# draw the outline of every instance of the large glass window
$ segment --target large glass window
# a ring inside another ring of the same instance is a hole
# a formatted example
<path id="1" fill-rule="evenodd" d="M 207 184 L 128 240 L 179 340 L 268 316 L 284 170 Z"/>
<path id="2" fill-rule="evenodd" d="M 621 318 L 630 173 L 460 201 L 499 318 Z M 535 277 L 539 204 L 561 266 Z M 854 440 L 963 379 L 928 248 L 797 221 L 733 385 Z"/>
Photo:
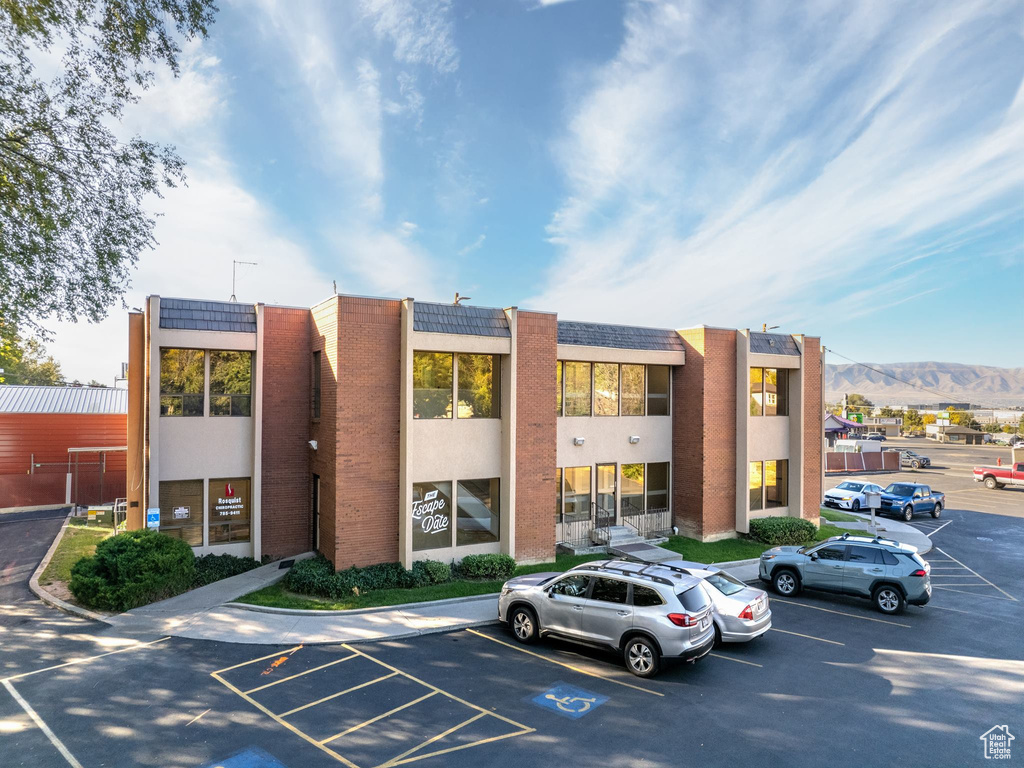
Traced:
<path id="1" fill-rule="evenodd" d="M 616 475 L 616 464 L 598 464 L 596 468 L 597 474 L 596 502 L 599 509 L 613 515 L 615 511 Z"/>
<path id="2" fill-rule="evenodd" d="M 163 481 L 159 482 L 160 532 L 183 540 L 191 546 L 198 547 L 203 545 L 203 527 L 204 523 L 203 506 L 203 479 L 178 481 Z"/>
<path id="3" fill-rule="evenodd" d="M 620 413 L 624 416 L 644 416 L 645 366 L 624 364 L 621 367 L 621 400 Z"/>
<path id="4" fill-rule="evenodd" d="M 763 471 L 762 462 L 751 462 L 749 466 L 749 482 L 750 510 L 754 511 L 763 509 Z"/>
<path id="5" fill-rule="evenodd" d="M 764 370 L 761 368 L 752 368 L 750 370 L 750 401 L 749 410 L 751 416 L 760 416 L 764 414 L 763 405 L 763 378 Z"/>
<path id="6" fill-rule="evenodd" d="M 764 461 L 765 503 L 766 508 L 783 507 L 788 506 L 788 461 L 784 460 Z"/>
<path id="7" fill-rule="evenodd" d="M 458 418 L 500 418 L 500 357 L 495 355 L 458 354 L 457 358 L 458 378 Z"/>
<path id="8" fill-rule="evenodd" d="M 250 478 L 223 478 L 209 480 L 209 534 L 208 541 L 210 545 L 250 541 L 251 520 L 250 503 Z"/>
<path id="9" fill-rule="evenodd" d="M 413 484 L 412 522 L 413 530 L 413 551 L 419 551 L 452 546 L 452 482 L 421 482 Z"/>
<path id="10" fill-rule="evenodd" d="M 669 509 L 669 462 L 649 463 L 646 469 L 646 498 L 648 511 L 665 509 Z"/>
<path id="11" fill-rule="evenodd" d="M 619 375 L 619 365 L 612 363 L 594 363 L 594 407 L 595 415 L 602 416 L 618 416 Z"/>
<path id="12" fill-rule="evenodd" d="M 204 416 L 205 367 L 203 350 L 164 348 L 160 350 L 160 411 L 162 416 Z"/>
<path id="13" fill-rule="evenodd" d="M 564 499 L 563 522 L 569 522 L 590 519 L 591 513 L 591 467 L 569 467 L 564 469 Z"/>
<path id="14" fill-rule="evenodd" d="M 321 351 L 314 351 L 312 357 L 312 370 L 311 374 L 312 394 L 311 400 L 312 410 L 312 419 L 319 419 L 321 416 L 321 378 L 322 374 L 321 365 Z"/>
<path id="15" fill-rule="evenodd" d="M 583 362 L 564 362 L 565 391 L 564 398 L 565 416 L 591 416 L 591 364 Z"/>
<path id="16" fill-rule="evenodd" d="M 750 416 L 788 416 L 788 393 L 789 371 L 785 369 L 763 368 L 750 368 Z"/>
<path id="17" fill-rule="evenodd" d="M 622 464 L 621 469 L 621 487 L 620 491 L 621 511 L 622 516 L 642 513 L 644 508 L 644 464 L 638 463 L 636 464 Z"/>
<path id="18" fill-rule="evenodd" d="M 252 364 L 252 353 L 248 351 L 210 351 L 210 416 L 251 416 Z"/>
<path id="19" fill-rule="evenodd" d="M 563 394 L 563 361 L 557 361 L 556 368 L 556 384 L 557 388 L 556 392 L 556 412 L 558 415 L 562 415 Z"/>
<path id="20" fill-rule="evenodd" d="M 420 352 L 414 353 L 413 366 L 413 378 L 414 418 L 424 419 L 451 418 L 453 401 L 453 353 Z"/>
<path id="21" fill-rule="evenodd" d="M 456 544 L 459 546 L 495 542 L 499 541 L 500 535 L 500 482 L 498 478 L 488 479 L 459 481 L 457 489 L 457 515 Z"/>
<path id="22" fill-rule="evenodd" d="M 647 415 L 669 415 L 670 385 L 671 376 L 669 366 L 653 365 L 647 367 Z"/>

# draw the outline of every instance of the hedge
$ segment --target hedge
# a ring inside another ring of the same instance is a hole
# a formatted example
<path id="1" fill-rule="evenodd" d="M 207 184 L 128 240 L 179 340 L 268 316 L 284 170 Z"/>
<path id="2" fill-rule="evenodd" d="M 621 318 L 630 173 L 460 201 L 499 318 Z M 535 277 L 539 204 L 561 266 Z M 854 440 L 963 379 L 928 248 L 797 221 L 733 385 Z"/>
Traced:
<path id="1" fill-rule="evenodd" d="M 458 573 L 461 578 L 494 580 L 511 578 L 516 568 L 515 560 L 507 554 L 482 554 L 480 555 L 468 555 L 463 558 L 458 565 Z"/>
<path id="2" fill-rule="evenodd" d="M 192 584 L 193 588 L 213 583 L 222 579 L 241 574 L 260 566 L 259 562 L 250 557 L 239 557 L 227 554 L 208 555 L 195 558 L 195 577 Z"/>
<path id="3" fill-rule="evenodd" d="M 787 545 L 798 545 L 813 539 L 817 533 L 817 528 L 809 521 L 800 518 L 788 517 L 771 517 L 751 520 L 749 524 L 749 532 L 751 537 L 760 542 L 774 546 Z"/>

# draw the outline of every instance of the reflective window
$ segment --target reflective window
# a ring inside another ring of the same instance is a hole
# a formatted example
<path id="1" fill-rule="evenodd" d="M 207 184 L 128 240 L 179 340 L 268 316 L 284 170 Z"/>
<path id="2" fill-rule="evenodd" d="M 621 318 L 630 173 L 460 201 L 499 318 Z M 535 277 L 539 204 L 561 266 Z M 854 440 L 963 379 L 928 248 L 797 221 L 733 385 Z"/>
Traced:
<path id="1" fill-rule="evenodd" d="M 586 467 L 569 467 L 564 469 L 564 501 L 563 522 L 591 519 L 591 467 Z"/>
<path id="2" fill-rule="evenodd" d="M 600 363 L 594 363 L 594 411 L 597 416 L 618 416 L 619 376 L 619 368 L 618 364 Z"/>
<path id="3" fill-rule="evenodd" d="M 198 547 L 203 545 L 204 508 L 203 489 L 203 479 L 176 481 L 160 481 L 159 488 L 160 522 L 159 531 L 172 537 L 182 539 L 191 546 Z"/>
<path id="4" fill-rule="evenodd" d="M 452 546 L 452 482 L 421 482 L 413 484 L 412 520 L 413 534 L 413 550 L 418 551 Z"/>
<path id="5" fill-rule="evenodd" d="M 882 564 L 881 551 L 872 547 L 854 545 L 850 545 L 847 558 L 849 562 L 854 562 L 862 564 Z"/>
<path id="6" fill-rule="evenodd" d="M 460 546 L 500 541 L 500 492 L 500 482 L 498 478 L 488 479 L 458 481 L 457 498 L 456 545 Z"/>
<path id="7" fill-rule="evenodd" d="M 621 469 L 621 484 L 620 495 L 622 515 L 632 515 L 642 513 L 644 508 L 644 464 L 639 463 L 635 464 L 622 464 Z"/>
<path id="8" fill-rule="evenodd" d="M 562 415 L 563 396 L 563 361 L 557 361 L 556 368 L 556 412 L 558 415 Z"/>
<path id="9" fill-rule="evenodd" d="M 709 607 L 711 603 L 710 599 L 706 591 L 698 584 L 677 596 L 680 602 L 687 611 L 691 613 L 698 613 Z"/>
<path id="10" fill-rule="evenodd" d="M 647 367 L 647 415 L 669 415 L 670 382 L 671 378 L 669 366 L 651 365 Z"/>
<path id="11" fill-rule="evenodd" d="M 760 416 L 764 414 L 763 403 L 763 381 L 764 369 L 752 367 L 750 370 L 750 403 L 749 408 L 751 416 Z"/>
<path id="12" fill-rule="evenodd" d="M 820 559 L 832 561 L 839 561 L 843 560 L 844 554 L 846 548 L 844 544 L 840 546 L 832 546 L 824 547 L 815 551 L 819 558 Z"/>
<path id="13" fill-rule="evenodd" d="M 590 578 L 589 575 L 578 574 L 569 576 L 558 581 L 550 588 L 550 592 L 554 594 L 573 597 L 585 597 Z"/>
<path id="14" fill-rule="evenodd" d="M 452 418 L 453 398 L 453 353 L 414 352 L 413 367 L 413 402 L 414 418 L 423 419 Z"/>
<path id="15" fill-rule="evenodd" d="M 500 418 L 500 357 L 495 355 L 458 354 L 457 358 L 458 376 L 458 418 Z"/>
<path id="16" fill-rule="evenodd" d="M 647 465 L 645 478 L 646 490 L 646 507 L 647 511 L 669 509 L 669 469 L 670 465 L 667 461 L 660 463 L 651 463 Z"/>
<path id="17" fill-rule="evenodd" d="M 765 368 L 764 373 L 764 416 L 783 416 L 788 415 L 788 371 L 784 369 L 771 369 Z"/>
<path id="18" fill-rule="evenodd" d="M 783 507 L 788 505 L 788 460 L 764 461 L 765 507 L 770 508 Z"/>
<path id="19" fill-rule="evenodd" d="M 644 416 L 645 365 L 638 365 L 622 364 L 621 369 L 621 399 L 620 412 L 622 416 Z"/>
<path id="20" fill-rule="evenodd" d="M 735 594 L 747 588 L 747 585 L 724 572 L 718 572 L 711 575 L 705 579 L 705 583 L 709 584 L 723 594 L 728 596 Z"/>
<path id="21" fill-rule="evenodd" d="M 629 585 L 627 582 L 601 577 L 595 577 L 590 599 L 595 600 L 612 603 L 625 604 L 627 600 L 628 589 Z"/>
<path id="22" fill-rule="evenodd" d="M 633 597 L 632 602 L 634 606 L 641 607 L 650 607 L 664 604 L 660 594 L 655 590 L 651 588 L 633 584 Z"/>
<path id="23" fill-rule="evenodd" d="M 611 515 L 615 515 L 616 469 L 616 464 L 600 464 L 596 467 L 597 475 L 596 501 L 599 510 Z"/>
<path id="24" fill-rule="evenodd" d="M 205 365 L 203 350 L 164 348 L 160 350 L 160 408 L 161 416 L 204 416 Z"/>
<path id="25" fill-rule="evenodd" d="M 208 492 L 209 516 L 209 526 L 208 541 L 209 545 L 250 541 L 251 520 L 250 503 L 250 478 L 223 478 L 210 480 Z"/>
<path id="26" fill-rule="evenodd" d="M 556 472 L 556 521 L 560 521 L 562 512 L 562 469 L 557 467 Z"/>
<path id="27" fill-rule="evenodd" d="M 751 462 L 749 466 L 749 482 L 750 510 L 754 511 L 763 509 L 763 497 L 762 493 L 763 479 L 762 462 Z"/>
<path id="28" fill-rule="evenodd" d="M 565 362 L 563 366 L 565 385 L 564 404 L 566 416 L 591 416 L 591 364 L 582 362 Z"/>
<path id="29" fill-rule="evenodd" d="M 210 416 L 251 416 L 252 376 L 252 353 L 248 351 L 210 351 Z"/>

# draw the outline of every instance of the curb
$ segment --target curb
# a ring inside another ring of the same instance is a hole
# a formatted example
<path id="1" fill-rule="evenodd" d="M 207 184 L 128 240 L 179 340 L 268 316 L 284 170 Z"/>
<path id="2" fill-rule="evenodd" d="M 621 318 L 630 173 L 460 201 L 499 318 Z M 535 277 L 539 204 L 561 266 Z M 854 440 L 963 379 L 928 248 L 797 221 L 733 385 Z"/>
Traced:
<path id="1" fill-rule="evenodd" d="M 73 511 L 73 505 L 65 504 L 56 505 L 52 504 L 42 505 L 28 506 L 0 508 L 0 515 L 42 511 L 47 511 L 66 510 Z"/>
<path id="2" fill-rule="evenodd" d="M 433 601 L 417 602 L 350 610 L 340 609 L 293 609 L 264 606 L 235 602 L 226 602 L 222 606 L 262 613 L 280 614 L 302 616 L 352 616 L 394 611 L 412 610 L 427 606 L 439 606 L 479 601 L 498 598 L 500 593 L 495 592 L 481 595 L 477 595 Z"/>
<path id="3" fill-rule="evenodd" d="M 43 559 L 37 567 L 29 581 L 29 587 L 33 594 L 44 603 L 59 610 L 79 617 L 101 622 L 109 625 L 108 617 L 71 604 L 52 595 L 39 584 L 39 578 L 50 562 L 69 525 L 73 513 L 70 511 L 61 528 Z"/>

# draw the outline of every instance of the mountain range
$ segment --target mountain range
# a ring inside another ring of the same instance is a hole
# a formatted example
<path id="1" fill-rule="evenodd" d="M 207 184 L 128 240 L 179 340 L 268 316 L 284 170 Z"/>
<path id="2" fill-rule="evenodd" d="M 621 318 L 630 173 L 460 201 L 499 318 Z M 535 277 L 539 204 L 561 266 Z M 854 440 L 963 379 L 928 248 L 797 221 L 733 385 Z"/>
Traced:
<path id="1" fill-rule="evenodd" d="M 1024 368 L 1009 368 L 941 362 L 906 362 L 887 364 L 868 363 L 870 368 L 857 364 L 827 365 L 825 379 L 826 401 L 831 402 L 841 401 L 843 394 L 860 393 L 877 405 L 918 404 L 961 401 L 988 407 L 1024 406 Z M 882 370 L 889 376 L 870 369 Z"/>

